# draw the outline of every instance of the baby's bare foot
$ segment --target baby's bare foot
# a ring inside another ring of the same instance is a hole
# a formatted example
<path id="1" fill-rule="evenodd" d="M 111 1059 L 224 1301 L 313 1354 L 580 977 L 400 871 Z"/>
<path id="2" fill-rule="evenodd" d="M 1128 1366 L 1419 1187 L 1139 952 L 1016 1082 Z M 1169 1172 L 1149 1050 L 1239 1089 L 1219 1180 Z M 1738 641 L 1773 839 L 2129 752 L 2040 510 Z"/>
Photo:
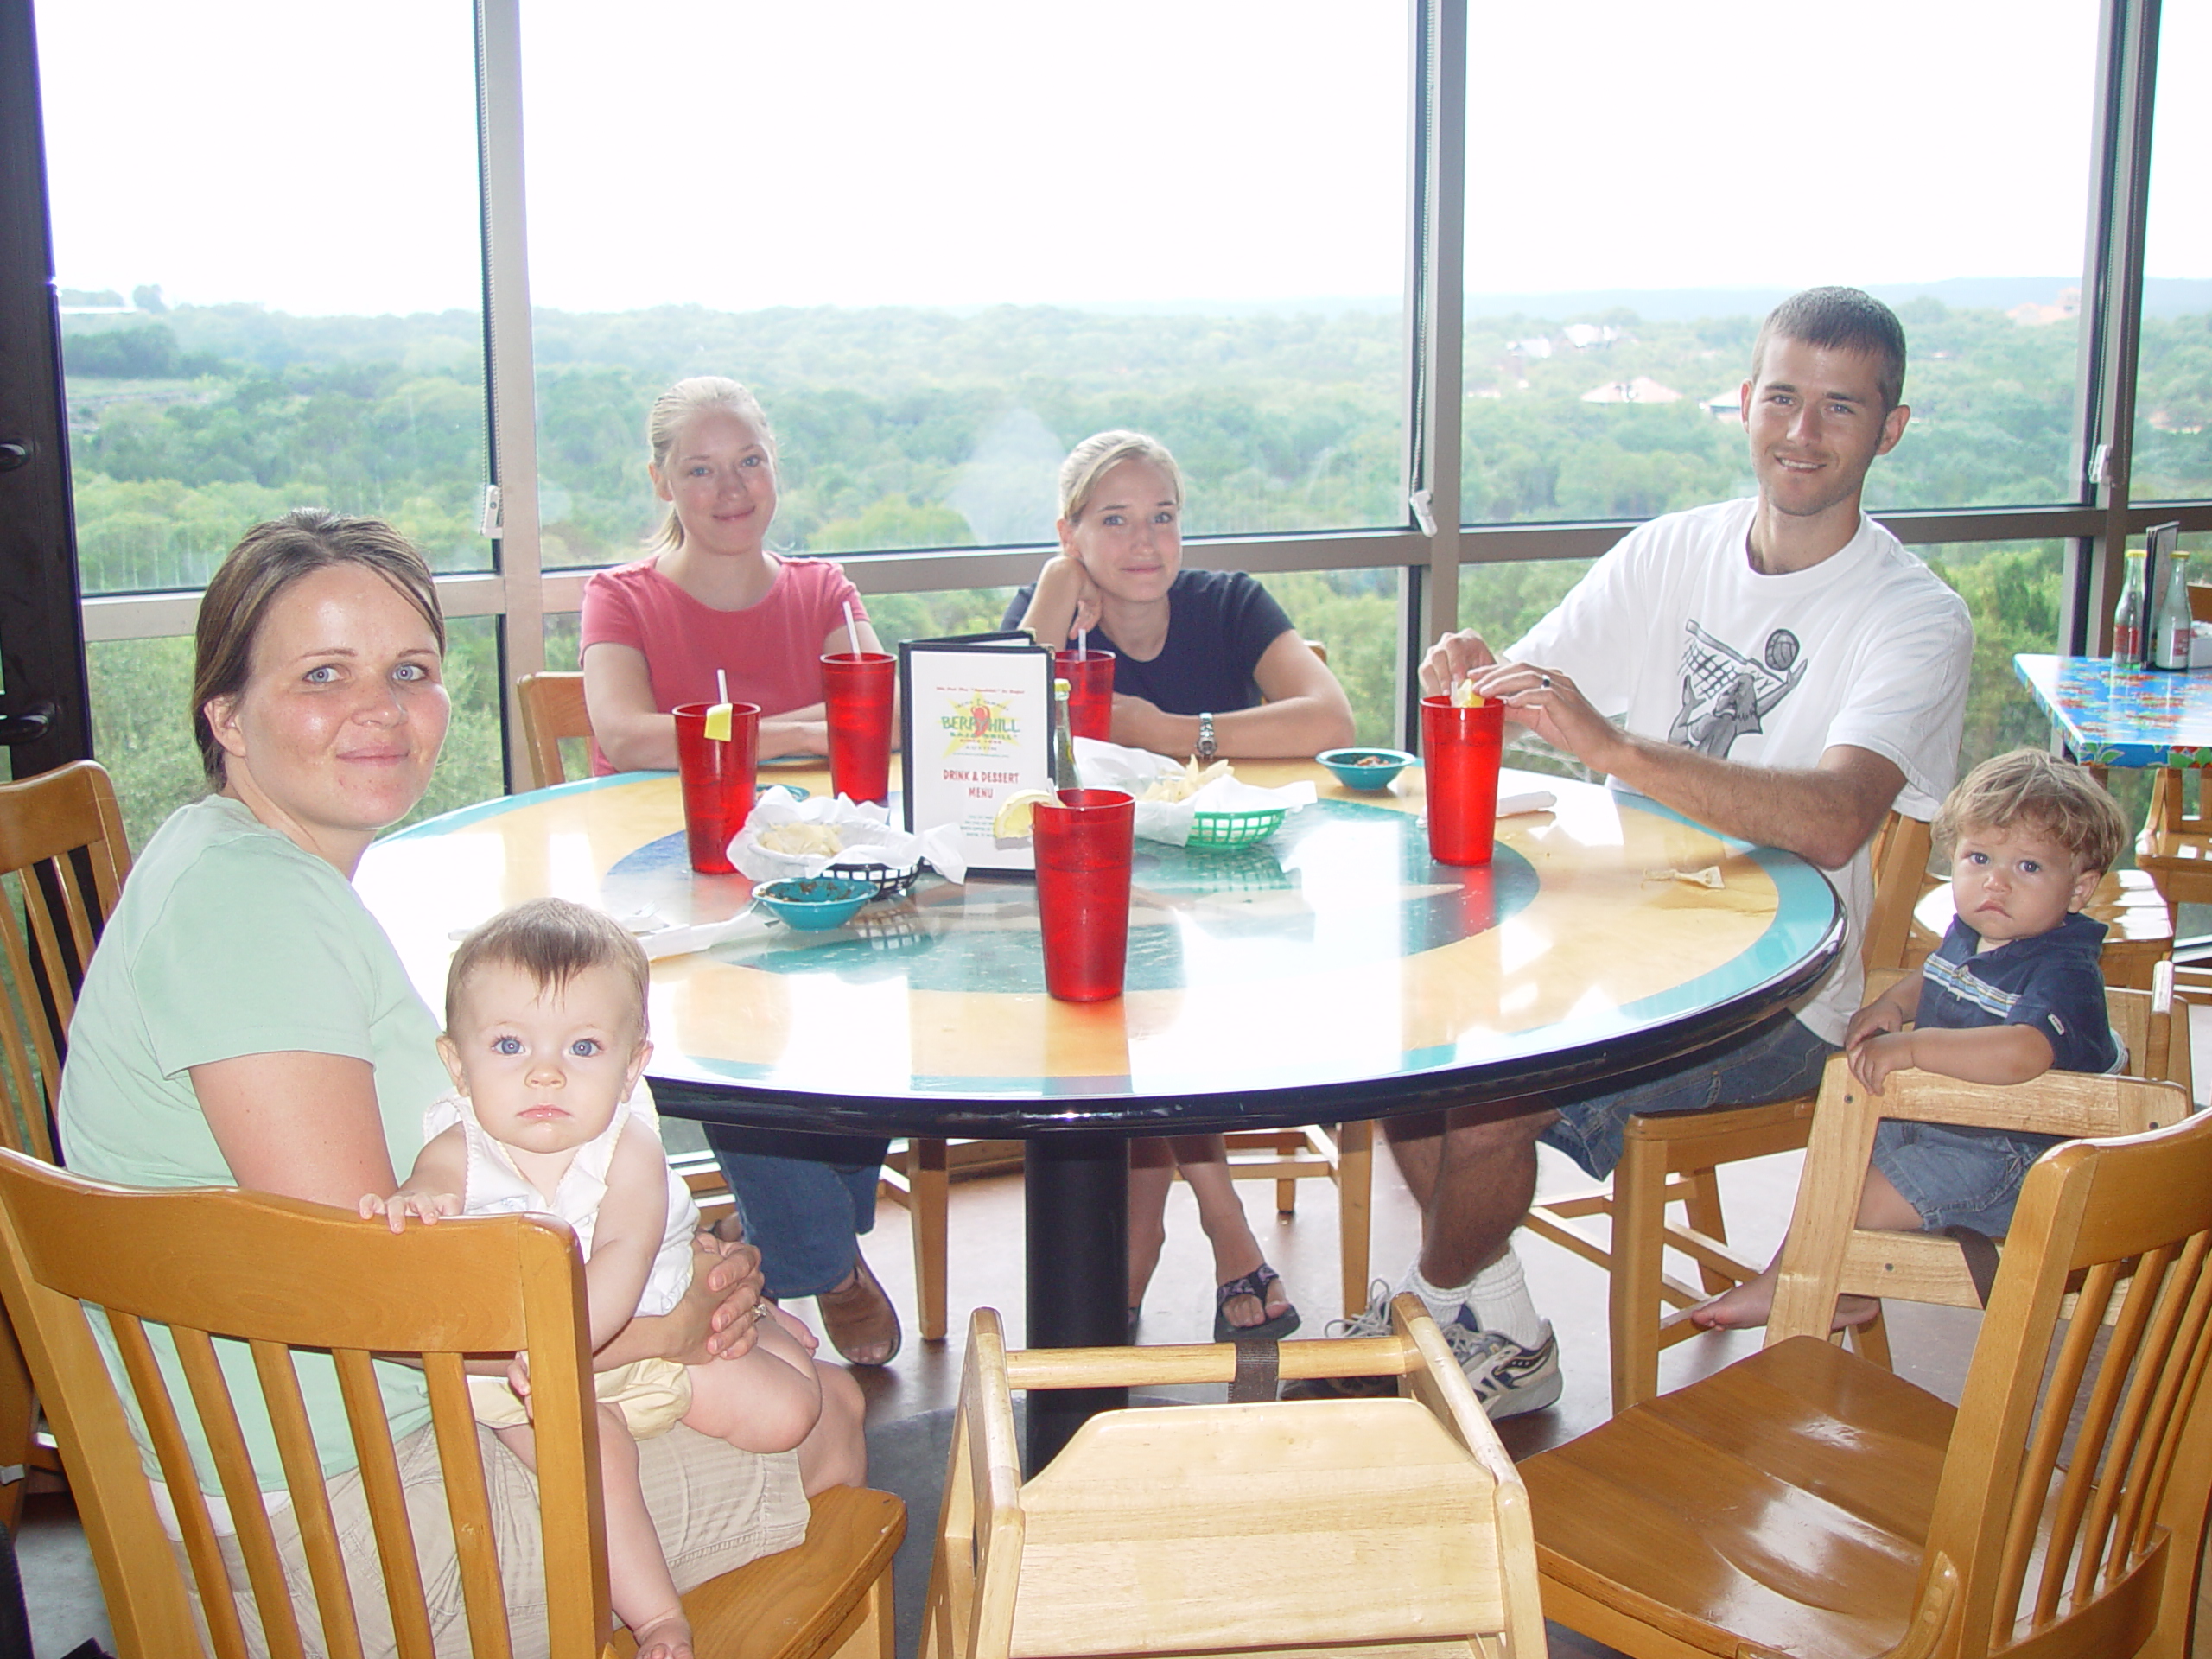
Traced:
<path id="1" fill-rule="evenodd" d="M 689 1622 L 679 1613 L 651 1623 L 632 1630 L 637 1644 L 637 1659 L 693 1659 L 692 1634 Z"/>
<path id="2" fill-rule="evenodd" d="M 1776 1276 L 1770 1272 L 1762 1274 L 1688 1312 L 1689 1320 L 1702 1328 L 1717 1330 L 1749 1329 L 1765 1326 L 1770 1316 Z M 1867 1325 L 1880 1314 L 1880 1302 L 1876 1299 L 1856 1295 L 1841 1295 L 1838 1300 L 1830 1330 L 1842 1332 Z"/>

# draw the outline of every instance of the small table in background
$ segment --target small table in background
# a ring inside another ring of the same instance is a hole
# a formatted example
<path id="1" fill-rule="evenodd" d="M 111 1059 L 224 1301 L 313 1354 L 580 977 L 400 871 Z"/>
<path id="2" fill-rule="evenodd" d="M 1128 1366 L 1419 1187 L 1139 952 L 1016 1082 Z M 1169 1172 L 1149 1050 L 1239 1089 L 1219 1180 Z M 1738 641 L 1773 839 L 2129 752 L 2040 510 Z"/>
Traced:
<path id="1" fill-rule="evenodd" d="M 2014 658 L 2017 676 L 2052 721 L 2069 755 L 2084 765 L 2136 769 L 2212 767 L 2212 674 L 2113 669 L 2107 658 L 2022 654 Z"/>

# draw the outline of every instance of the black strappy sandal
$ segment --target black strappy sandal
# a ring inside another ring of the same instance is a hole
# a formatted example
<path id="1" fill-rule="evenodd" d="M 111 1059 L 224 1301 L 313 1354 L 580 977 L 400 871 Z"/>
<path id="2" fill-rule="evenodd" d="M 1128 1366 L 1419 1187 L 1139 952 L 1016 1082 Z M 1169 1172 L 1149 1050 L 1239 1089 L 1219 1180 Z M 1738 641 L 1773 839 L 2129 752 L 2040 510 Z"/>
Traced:
<path id="1" fill-rule="evenodd" d="M 1287 1306 L 1283 1313 L 1251 1326 L 1231 1324 L 1225 1312 L 1227 1303 L 1239 1295 L 1251 1295 L 1259 1301 L 1264 1313 L 1268 1300 L 1268 1287 L 1280 1282 L 1280 1276 L 1265 1262 L 1243 1277 L 1217 1286 L 1213 1334 L 1215 1342 L 1278 1341 L 1299 1330 L 1301 1320 L 1295 1306 Z"/>

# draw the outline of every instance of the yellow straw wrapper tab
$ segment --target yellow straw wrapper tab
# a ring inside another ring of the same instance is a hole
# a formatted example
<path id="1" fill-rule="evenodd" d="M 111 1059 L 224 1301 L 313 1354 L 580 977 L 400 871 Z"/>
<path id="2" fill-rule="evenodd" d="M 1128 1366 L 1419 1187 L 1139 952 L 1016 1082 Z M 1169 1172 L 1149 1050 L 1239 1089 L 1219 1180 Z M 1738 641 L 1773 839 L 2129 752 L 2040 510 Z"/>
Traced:
<path id="1" fill-rule="evenodd" d="M 725 702 L 710 706 L 704 715 L 703 734 L 709 741 L 727 741 L 731 740 L 734 707 L 731 703 Z"/>

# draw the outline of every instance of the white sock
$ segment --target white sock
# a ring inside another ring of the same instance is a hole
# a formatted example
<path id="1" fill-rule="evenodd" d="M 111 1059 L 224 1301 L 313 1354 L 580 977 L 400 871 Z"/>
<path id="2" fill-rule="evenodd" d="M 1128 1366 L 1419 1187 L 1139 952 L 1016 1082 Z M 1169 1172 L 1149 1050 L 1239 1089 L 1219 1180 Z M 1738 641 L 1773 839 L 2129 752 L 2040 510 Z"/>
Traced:
<path id="1" fill-rule="evenodd" d="M 1535 1348 L 1542 1344 L 1548 1327 L 1535 1306 L 1520 1261 L 1510 1246 L 1498 1261 L 1478 1272 L 1465 1291 L 1465 1300 L 1482 1329 L 1497 1332 L 1524 1348 Z"/>
<path id="2" fill-rule="evenodd" d="M 1440 1287 L 1429 1283 L 1421 1273 L 1416 1260 L 1394 1290 L 1394 1294 L 1411 1293 L 1421 1300 L 1440 1326 L 1450 1324 L 1468 1300 L 1471 1286 Z"/>

